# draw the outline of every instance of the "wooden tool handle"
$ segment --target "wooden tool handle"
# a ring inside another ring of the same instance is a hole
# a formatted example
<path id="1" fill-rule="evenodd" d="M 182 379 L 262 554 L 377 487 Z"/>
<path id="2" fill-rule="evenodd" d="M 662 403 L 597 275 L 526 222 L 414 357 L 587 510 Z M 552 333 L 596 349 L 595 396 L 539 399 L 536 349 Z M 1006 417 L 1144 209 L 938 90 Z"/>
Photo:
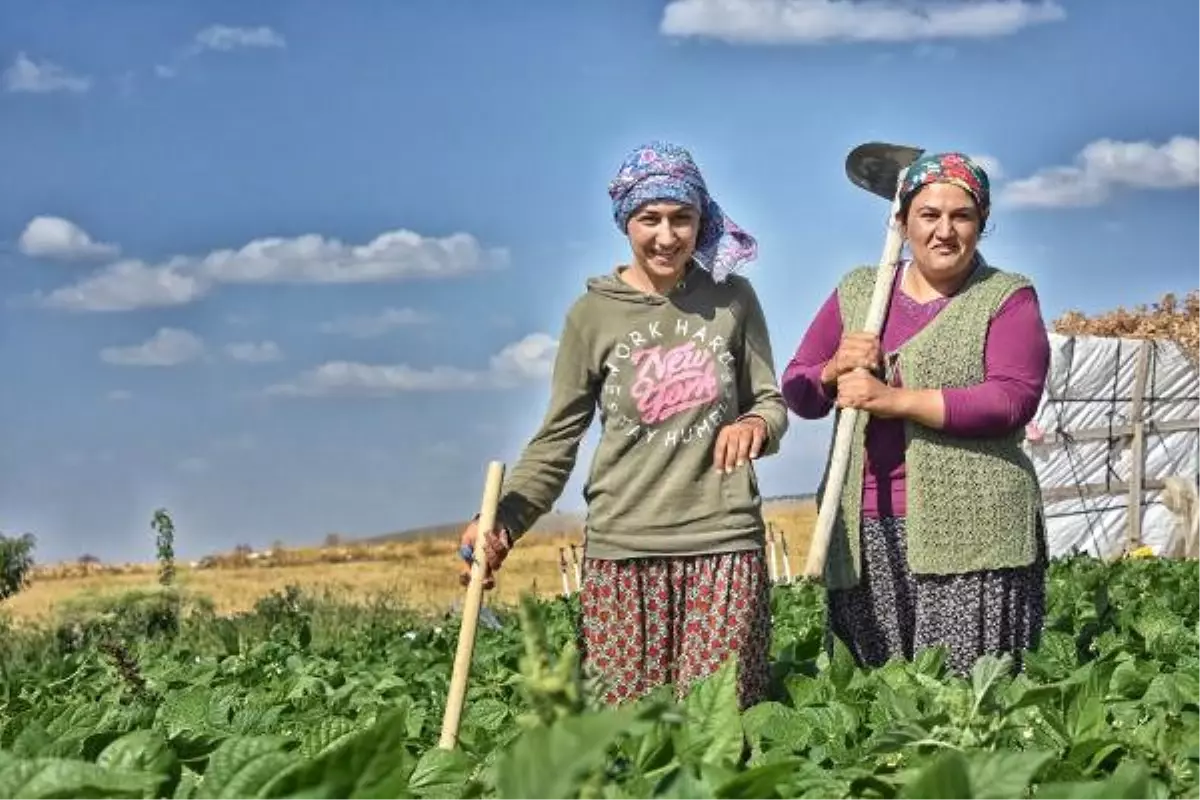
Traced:
<path id="1" fill-rule="evenodd" d="M 808 550 L 804 575 L 809 578 L 817 578 L 824 572 L 831 536 L 833 523 L 839 510 L 847 470 L 851 453 L 850 449 L 860 413 L 859 409 L 844 409 L 839 413 L 834 444 L 815 528 Z M 897 264 L 902 250 L 903 240 L 896 216 L 899 210 L 899 187 L 905 174 L 902 170 L 889 212 L 887 233 L 863 330 L 876 336 L 880 333 L 891 295 Z"/>
<path id="2" fill-rule="evenodd" d="M 485 539 L 491 532 L 495 524 L 497 507 L 505 470 L 504 462 L 492 461 L 488 468 L 480 511 L 469 582 L 466 591 L 456 652 L 443 721 L 439 747 L 448 750 L 453 749 L 456 744 L 475 642 L 478 619 L 481 606 L 486 565 Z"/>

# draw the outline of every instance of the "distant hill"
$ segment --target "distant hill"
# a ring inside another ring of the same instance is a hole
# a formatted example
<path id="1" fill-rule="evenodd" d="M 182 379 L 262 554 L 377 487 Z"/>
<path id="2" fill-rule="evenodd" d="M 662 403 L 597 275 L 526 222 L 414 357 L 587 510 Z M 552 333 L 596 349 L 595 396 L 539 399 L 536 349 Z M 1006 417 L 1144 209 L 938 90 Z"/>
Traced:
<path id="1" fill-rule="evenodd" d="M 355 539 L 353 541 L 370 544 L 379 544 L 391 542 L 417 540 L 427 538 L 442 538 L 460 533 L 469 520 L 457 521 L 387 533 L 365 538 Z M 529 533 L 551 533 L 580 528 L 583 523 L 583 515 L 560 512 L 551 512 L 539 520 Z"/>
<path id="2" fill-rule="evenodd" d="M 364 538 L 357 538 L 352 541 L 368 544 L 377 544 L 433 538 L 443 538 L 456 535 L 465 527 L 467 520 L 462 520 L 386 533 Z M 578 513 L 554 511 L 545 515 L 530 529 L 530 534 L 560 533 L 564 531 L 573 531 L 581 529 L 584 524 L 584 514 Z M 785 506 L 797 503 L 812 501 L 815 496 L 810 494 L 764 497 L 764 509 L 769 510 L 773 507 Z"/>

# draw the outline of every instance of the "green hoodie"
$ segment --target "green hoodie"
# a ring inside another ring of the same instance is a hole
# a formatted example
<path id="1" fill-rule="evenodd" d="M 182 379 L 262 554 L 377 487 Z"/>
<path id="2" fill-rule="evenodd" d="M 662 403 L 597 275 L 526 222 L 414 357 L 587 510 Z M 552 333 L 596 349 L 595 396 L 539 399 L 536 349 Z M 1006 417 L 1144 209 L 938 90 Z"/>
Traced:
<path id="1" fill-rule="evenodd" d="M 588 280 L 586 292 L 569 309 L 561 335 L 552 378 L 550 403 L 541 426 L 507 476 L 497 516 L 516 540 L 557 502 L 575 465 L 580 442 L 599 409 L 601 433 L 583 494 L 587 504 L 586 552 L 589 557 L 606 559 L 707 554 L 762 547 L 761 501 L 752 463 L 725 474 L 714 471 L 712 454 L 719 428 L 743 415 L 754 414 L 765 420 L 770 435 L 759 456 L 776 453 L 788 425 L 787 411 L 777 384 L 770 342 L 760 304 L 748 280 L 734 274 L 718 285 L 707 271 L 695 267 L 668 296 L 651 295 L 629 286 L 615 272 Z"/>

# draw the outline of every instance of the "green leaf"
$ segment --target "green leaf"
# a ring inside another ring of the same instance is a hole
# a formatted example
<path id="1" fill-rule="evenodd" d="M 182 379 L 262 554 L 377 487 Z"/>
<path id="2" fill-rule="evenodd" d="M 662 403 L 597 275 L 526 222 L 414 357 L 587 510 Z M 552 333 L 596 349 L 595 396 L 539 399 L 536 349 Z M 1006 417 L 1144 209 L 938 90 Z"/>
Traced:
<path id="1" fill-rule="evenodd" d="M 10 759 L 0 767 L 0 797 L 23 798 L 80 797 L 116 797 L 139 798 L 146 796 L 157 788 L 165 776 L 153 773 L 105 768 L 92 763 L 75 760 L 51 758 L 36 758 L 27 760 Z"/>
<path id="2" fill-rule="evenodd" d="M 1141 662 L 1130 659 L 1119 664 L 1115 669 L 1110 681 L 1110 689 L 1120 697 L 1127 699 L 1134 700 L 1141 698 L 1144 694 L 1151 680 L 1158 671 L 1158 664 L 1153 662 Z"/>
<path id="3" fill-rule="evenodd" d="M 178 758 L 161 733 L 152 729 L 134 731 L 110 743 L 97 755 L 96 764 L 106 769 L 120 771 L 125 770 L 160 774 L 164 776 L 177 776 L 181 770 Z"/>
<path id="4" fill-rule="evenodd" d="M 1057 798 L 1107 800 L 1111 798 L 1145 798 L 1150 796 L 1150 784 L 1149 773 L 1144 765 L 1134 762 L 1125 762 L 1106 780 L 1083 782 L 1048 783 L 1040 786 L 1033 796 L 1039 800 Z"/>
<path id="5" fill-rule="evenodd" d="M 980 657 L 973 666 L 971 673 L 972 689 L 974 700 L 974 708 L 976 712 L 983 708 L 1011 673 L 1012 659 L 1010 655 L 1006 653 L 1001 657 L 997 657 L 991 654 L 986 654 Z"/>
<path id="6" fill-rule="evenodd" d="M 1078 740 L 1100 737 L 1107 732 L 1105 709 L 1103 701 L 1104 690 L 1100 684 L 1099 671 L 1093 671 L 1088 680 L 1079 689 L 1068 706 L 1066 713 L 1066 723 L 1071 739 Z"/>
<path id="7" fill-rule="evenodd" d="M 158 712 L 158 723 L 166 728 L 169 739 L 185 732 L 192 733 L 208 729 L 209 705 L 213 698 L 213 691 L 205 687 L 196 687 L 171 694 L 165 699 Z"/>
<path id="8" fill-rule="evenodd" d="M 713 789 L 704 776 L 698 773 L 693 765 L 682 765 L 674 771 L 655 793 L 656 797 L 684 800 L 690 800 L 694 798 L 710 798 L 715 796 Z"/>
<path id="9" fill-rule="evenodd" d="M 498 731 L 510 717 L 508 705 L 495 698 L 482 698 L 468 703 L 464 719 L 464 724 L 475 726 L 490 732 Z"/>
<path id="10" fill-rule="evenodd" d="M 135 730 L 108 744 L 96 758 L 96 765 L 108 770 L 147 772 L 152 775 L 161 775 L 167 778 L 166 788 L 174 788 L 178 783 L 182 768 L 178 758 L 162 734 L 156 730 Z"/>
<path id="11" fill-rule="evenodd" d="M 737 656 L 733 654 L 709 676 L 693 686 L 686 699 L 685 705 L 689 721 L 688 728 L 688 752 L 700 752 L 700 761 L 713 764 L 736 764 L 741 756 L 744 742 L 738 698 L 737 673 Z"/>
<path id="12" fill-rule="evenodd" d="M 803 762 L 793 757 L 758 767 L 742 771 L 734 777 L 719 785 L 713 795 L 718 798 L 762 798 L 782 796 L 776 788 L 787 780 Z"/>
<path id="13" fill-rule="evenodd" d="M 808 726 L 804 724 L 802 715 L 795 709 L 774 701 L 766 701 L 748 709 L 742 716 L 742 725 L 747 739 L 752 747 L 759 748 L 770 745 L 798 752 L 806 748 L 810 739 L 810 732 Z"/>
<path id="14" fill-rule="evenodd" d="M 972 793 L 961 796 L 979 798 L 1016 798 L 1025 796 L 1025 791 L 1039 770 L 1054 758 L 1055 753 L 1047 751 L 982 751 L 971 753 L 968 758 L 968 772 Z"/>
<path id="15" fill-rule="evenodd" d="M 348 719 L 341 717 L 322 717 L 315 726 L 306 731 L 301 740 L 299 747 L 299 753 L 306 758 L 314 758 L 336 747 L 351 738 L 359 729 L 355 723 Z"/>
<path id="16" fill-rule="evenodd" d="M 899 796 L 905 798 L 967 798 L 971 796 L 970 766 L 963 754 L 957 751 L 945 751 L 917 773 L 916 777 L 907 782 L 903 787 Z"/>
<path id="17" fill-rule="evenodd" d="M 406 722 L 407 708 L 394 710 L 339 744 L 324 751 L 319 757 L 291 767 L 270 786 L 272 797 L 362 798 L 371 797 L 401 797 L 408 793 L 408 780 L 416 760 L 407 746 L 409 742 Z"/>
<path id="18" fill-rule="evenodd" d="M 857 666 L 853 656 L 845 644 L 840 638 L 834 637 L 828 674 L 831 682 L 836 689 L 840 692 L 847 688 L 854 676 Z"/>
<path id="19" fill-rule="evenodd" d="M 539 727 L 527 730 L 508 748 L 497 764 L 496 785 L 497 796 L 503 798 L 560 798 L 573 796 L 590 771 L 602 767 L 606 761 L 609 747 L 635 720 L 636 710 L 630 706 L 564 718 L 550 727 Z"/>
<path id="20" fill-rule="evenodd" d="M 232 798 L 263 797 L 274 779 L 295 762 L 295 756 L 284 750 L 286 739 L 274 736 L 234 736 L 224 741 L 212 754 L 197 793 L 197 798 Z"/>
<path id="21" fill-rule="evenodd" d="M 473 765 L 472 759 L 459 750 L 446 750 L 435 746 L 422 755 L 418 761 L 409 778 L 409 790 L 419 797 L 448 798 L 458 798 L 463 796 L 463 790 L 469 778 Z"/>

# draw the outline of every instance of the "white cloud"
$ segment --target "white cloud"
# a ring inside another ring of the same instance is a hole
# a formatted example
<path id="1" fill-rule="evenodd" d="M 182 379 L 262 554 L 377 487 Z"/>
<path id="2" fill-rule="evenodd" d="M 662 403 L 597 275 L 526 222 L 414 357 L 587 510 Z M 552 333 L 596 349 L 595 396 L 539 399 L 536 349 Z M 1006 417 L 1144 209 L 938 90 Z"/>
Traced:
<path id="1" fill-rule="evenodd" d="M 331 361 L 303 373 L 293 382 L 271 386 L 266 389 L 267 395 L 288 396 L 354 396 L 383 397 L 412 392 L 433 392 L 515 387 L 523 383 L 544 381 L 551 373 L 557 342 L 547 334 L 538 332 L 507 346 L 490 359 L 488 369 L 472 370 L 449 366 L 437 366 L 427 369 L 418 369 L 405 364 L 393 365 L 377 365 L 345 361 Z"/>
<path id="2" fill-rule="evenodd" d="M 498 384 L 506 384 L 540 380 L 549 378 L 551 374 L 558 341 L 546 333 L 537 332 L 505 347 L 490 360 L 491 374 Z"/>
<path id="3" fill-rule="evenodd" d="M 41 301 L 47 306 L 78 311 L 117 311 L 183 305 L 204 297 L 218 284 L 310 283 L 314 284 L 387 282 L 407 279 L 452 277 L 502 265 L 508 261 L 505 249 L 483 249 L 471 235 L 459 232 L 442 238 L 425 237 L 406 229 L 386 232 L 359 246 L 312 234 L 291 238 L 270 237 L 253 240 L 239 249 L 220 249 L 201 257 L 177 256 L 154 266 L 139 260 L 122 260 L 79 282 L 53 291 Z"/>
<path id="4" fill-rule="evenodd" d="M 1075 165 L 1050 167 L 1039 171 L 1028 177 L 1007 183 L 998 194 L 998 202 L 1019 207 L 1049 207 L 1094 206 L 1105 201 L 1118 188 L 1162 190 L 1196 187 L 1200 182 L 1200 141 L 1193 137 L 1177 136 L 1160 145 L 1145 141 L 1127 142 L 1103 139 L 1089 143 L 1077 156 Z"/>
<path id="5" fill-rule="evenodd" d="M 52 291 L 42 302 L 48 307 L 76 311 L 110 312 L 183 305 L 193 302 L 207 294 L 211 286 L 211 281 L 190 268 L 184 261 L 173 261 L 163 265 L 151 266 L 139 260 L 124 260 L 108 266 L 75 284 Z"/>
<path id="6" fill-rule="evenodd" d="M 985 170 L 988 176 L 990 183 L 994 186 L 996 182 L 1004 177 L 1003 167 L 1000 161 L 996 158 L 992 156 L 983 154 L 969 156 L 969 157 Z"/>
<path id="7" fill-rule="evenodd" d="M 116 346 L 103 348 L 100 352 L 101 360 L 110 364 L 122 366 L 151 367 L 172 367 L 193 361 L 204 355 L 205 347 L 202 340 L 193 334 L 185 330 L 163 327 L 146 341 L 138 345 L 120 347 Z"/>
<path id="8" fill-rule="evenodd" d="M 898 0 L 673 0 L 665 7 L 659 28 L 664 35 L 706 37 L 737 44 L 818 44 L 836 41 L 889 42 L 946 39 L 976 39 L 1010 35 L 1027 26 L 1064 20 L 1067 12 L 1053 0 L 1030 2 L 1023 0 L 979 0 L 969 3 L 947 2 L 902 2 Z"/>
<path id="9" fill-rule="evenodd" d="M 238 250 L 215 251 L 204 258 L 196 267 L 199 271 L 217 281 L 229 283 L 364 283 L 416 277 L 444 277 L 468 272 L 483 267 L 489 255 L 481 251 L 475 239 L 467 234 L 455 234 L 439 239 L 424 237 L 412 231 L 398 230 L 381 234 L 365 245 L 347 245 L 337 240 L 310 234 L 294 238 L 266 238 L 255 240 Z"/>
<path id="10" fill-rule="evenodd" d="M 127 390 L 115 389 L 108 392 L 106 396 L 108 400 L 116 402 L 117 401 L 122 401 L 130 399 L 132 397 L 132 393 Z"/>
<path id="11" fill-rule="evenodd" d="M 226 346 L 226 352 L 232 360 L 248 363 L 265 363 L 278 361 L 283 358 L 282 351 L 274 341 L 264 341 L 262 342 L 248 342 L 232 343 Z"/>
<path id="12" fill-rule="evenodd" d="M 170 79 L 177 77 L 184 62 L 197 57 L 206 52 L 219 52 L 224 53 L 241 49 L 281 49 L 286 47 L 286 40 L 281 34 L 267 26 L 241 27 L 213 24 L 197 32 L 190 43 L 176 53 L 170 64 L 160 64 L 155 66 L 154 71 L 159 78 Z"/>
<path id="13" fill-rule="evenodd" d="M 32 257 L 53 258 L 69 260 L 115 256 L 120 249 L 113 244 L 94 241 L 89 234 L 76 224 L 61 217 L 42 215 L 34 218 L 29 222 L 19 238 L 18 245 L 22 253 Z"/>
<path id="14" fill-rule="evenodd" d="M 267 393 L 272 395 L 309 396 L 341 395 L 383 396 L 414 391 L 444 391 L 477 388 L 482 385 L 480 374 L 456 368 L 439 366 L 426 370 L 415 369 L 406 365 L 374 365 L 343 361 L 331 361 L 302 374 L 296 382 L 268 387 Z"/>
<path id="15" fill-rule="evenodd" d="M 196 33 L 194 40 L 194 48 L 201 49 L 223 51 L 245 48 L 282 48 L 287 46 L 283 36 L 268 26 L 260 26 L 252 28 L 212 25 Z"/>
<path id="16" fill-rule="evenodd" d="M 46 93 L 61 91 L 80 93 L 88 91 L 91 86 L 91 78 L 73 75 L 61 66 L 47 60 L 38 63 L 29 58 L 24 52 L 19 52 L 12 65 L 7 68 L 3 75 L 5 87 L 9 92 Z"/>
<path id="17" fill-rule="evenodd" d="M 388 308 L 376 314 L 343 317 L 323 323 L 318 327 L 322 333 L 344 335 L 356 338 L 372 338 L 380 336 L 394 329 L 402 327 L 427 324 L 433 320 L 433 316 L 425 312 L 421 312 L 411 308 Z"/>

